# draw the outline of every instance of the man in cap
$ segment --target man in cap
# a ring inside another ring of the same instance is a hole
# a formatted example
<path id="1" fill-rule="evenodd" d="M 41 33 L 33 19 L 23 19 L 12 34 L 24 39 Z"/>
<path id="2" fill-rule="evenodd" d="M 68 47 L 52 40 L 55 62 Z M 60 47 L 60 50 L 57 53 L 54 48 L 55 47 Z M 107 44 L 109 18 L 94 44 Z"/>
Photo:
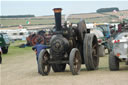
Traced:
<path id="1" fill-rule="evenodd" d="M 38 65 L 38 60 L 41 49 L 42 50 L 50 47 L 51 46 L 47 46 L 42 44 L 41 43 L 42 40 L 38 39 L 36 45 L 32 47 L 32 51 L 33 49 L 36 53 L 36 57 L 37 63 Z M 40 73 L 39 68 L 38 69 L 38 73 Z"/>

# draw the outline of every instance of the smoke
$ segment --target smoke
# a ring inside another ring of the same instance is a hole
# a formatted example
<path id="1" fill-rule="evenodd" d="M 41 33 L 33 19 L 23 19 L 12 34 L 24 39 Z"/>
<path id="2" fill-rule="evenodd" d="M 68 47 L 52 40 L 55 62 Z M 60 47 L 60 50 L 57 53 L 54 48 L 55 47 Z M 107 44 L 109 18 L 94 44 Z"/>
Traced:
<path id="1" fill-rule="evenodd" d="M 67 13 L 66 15 L 65 13 L 65 21 L 67 21 L 68 17 L 72 14 Z"/>

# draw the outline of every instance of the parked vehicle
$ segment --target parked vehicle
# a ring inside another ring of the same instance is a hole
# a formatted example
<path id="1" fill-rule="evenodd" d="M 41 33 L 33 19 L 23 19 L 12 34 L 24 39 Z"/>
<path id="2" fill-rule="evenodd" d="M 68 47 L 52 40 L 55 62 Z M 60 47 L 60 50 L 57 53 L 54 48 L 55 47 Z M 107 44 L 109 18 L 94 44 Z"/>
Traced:
<path id="1" fill-rule="evenodd" d="M 96 28 L 94 29 L 100 30 L 103 34 L 105 36 L 101 37 L 100 37 L 99 41 L 100 39 L 102 46 L 103 44 L 102 48 L 104 45 L 104 49 L 108 49 L 108 54 L 110 52 L 111 48 L 111 46 L 109 42 L 111 41 L 111 37 L 110 28 L 110 24 L 108 23 L 102 23 L 100 24 L 96 24 Z"/>
<path id="2" fill-rule="evenodd" d="M 40 43 L 42 44 L 49 45 L 50 40 L 52 36 L 52 33 L 50 29 L 44 29 L 46 30 L 41 30 L 36 33 L 31 34 L 26 38 L 27 42 L 28 47 L 29 46 L 33 46 L 37 43 L 39 42 L 36 40 L 40 39 L 42 41 Z"/>
<path id="3" fill-rule="evenodd" d="M 3 54 L 7 54 L 8 53 L 8 49 L 10 44 L 10 41 L 8 35 L 5 33 L 0 33 L 0 45 L 2 49 Z"/>
<path id="4" fill-rule="evenodd" d="M 95 29 L 91 29 L 90 33 L 92 33 L 96 35 L 98 40 L 99 49 L 98 53 L 99 51 L 99 57 L 104 57 L 105 55 L 105 48 L 103 44 L 106 42 L 103 40 L 104 36 L 102 32 L 101 31 L 94 28 Z"/>
<path id="5" fill-rule="evenodd" d="M 118 34 L 117 35 L 116 37 L 113 41 L 112 39 L 113 46 L 112 47 L 112 51 L 110 52 L 109 59 L 109 69 L 112 71 L 119 70 L 119 66 L 120 62 L 125 62 L 128 66 L 128 32 L 122 32 Z"/>
<path id="6" fill-rule="evenodd" d="M 96 29 L 101 30 L 104 35 L 105 38 L 109 38 L 111 36 L 110 31 L 110 27 L 109 29 L 110 25 L 107 23 L 102 23 L 100 24 L 96 24 Z"/>
<path id="7" fill-rule="evenodd" d="M 0 33 L 7 33 L 8 36 L 10 40 L 26 40 L 26 37 L 28 37 L 29 33 L 27 29 L 17 29 L 15 30 L 0 30 Z"/>

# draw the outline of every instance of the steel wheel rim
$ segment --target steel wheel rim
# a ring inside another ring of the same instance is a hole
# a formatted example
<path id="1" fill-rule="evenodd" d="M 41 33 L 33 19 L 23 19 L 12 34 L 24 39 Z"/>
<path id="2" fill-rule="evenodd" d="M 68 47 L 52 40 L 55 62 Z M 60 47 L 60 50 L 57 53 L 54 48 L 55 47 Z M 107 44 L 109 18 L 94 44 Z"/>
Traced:
<path id="1" fill-rule="evenodd" d="M 76 51 L 74 58 L 73 62 L 74 60 L 73 66 L 74 64 L 73 68 L 75 72 L 79 72 L 79 70 L 81 66 L 80 56 L 78 51 Z"/>
<path id="2" fill-rule="evenodd" d="M 93 39 L 92 46 L 92 56 L 94 63 L 93 61 L 95 68 L 98 64 L 98 53 L 97 49 L 98 51 L 98 46 L 97 41 L 96 43 Z"/>
<path id="3" fill-rule="evenodd" d="M 45 52 L 42 63 L 43 65 L 42 64 L 43 71 L 44 73 L 48 73 L 50 68 L 50 64 L 48 62 L 50 58 L 47 52 L 46 54 Z"/>

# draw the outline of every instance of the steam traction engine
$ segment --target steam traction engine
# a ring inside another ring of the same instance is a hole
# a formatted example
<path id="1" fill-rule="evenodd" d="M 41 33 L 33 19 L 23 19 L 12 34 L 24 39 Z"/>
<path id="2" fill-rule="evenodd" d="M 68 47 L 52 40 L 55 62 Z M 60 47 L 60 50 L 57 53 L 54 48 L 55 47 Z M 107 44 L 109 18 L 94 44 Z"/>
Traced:
<path id="1" fill-rule="evenodd" d="M 93 34 L 89 34 L 89 30 L 86 29 L 85 21 L 81 20 L 76 27 L 71 26 L 67 27 L 67 23 L 65 23 L 62 27 L 61 22 L 61 8 L 55 8 L 54 10 L 53 8 L 55 15 L 55 22 L 56 24 L 54 28 L 55 29 L 54 34 L 51 39 L 50 42 L 50 51 L 49 53 L 46 49 L 41 51 L 39 56 L 38 65 L 39 70 L 42 75 L 48 75 L 50 71 L 51 66 L 54 72 L 61 72 L 65 71 L 66 65 L 67 64 L 69 64 L 70 68 L 71 71 L 73 75 L 75 75 L 79 74 L 81 68 L 81 64 L 85 64 L 87 70 L 93 70 L 97 69 L 99 62 L 98 50 L 98 46 L 97 37 Z"/>

